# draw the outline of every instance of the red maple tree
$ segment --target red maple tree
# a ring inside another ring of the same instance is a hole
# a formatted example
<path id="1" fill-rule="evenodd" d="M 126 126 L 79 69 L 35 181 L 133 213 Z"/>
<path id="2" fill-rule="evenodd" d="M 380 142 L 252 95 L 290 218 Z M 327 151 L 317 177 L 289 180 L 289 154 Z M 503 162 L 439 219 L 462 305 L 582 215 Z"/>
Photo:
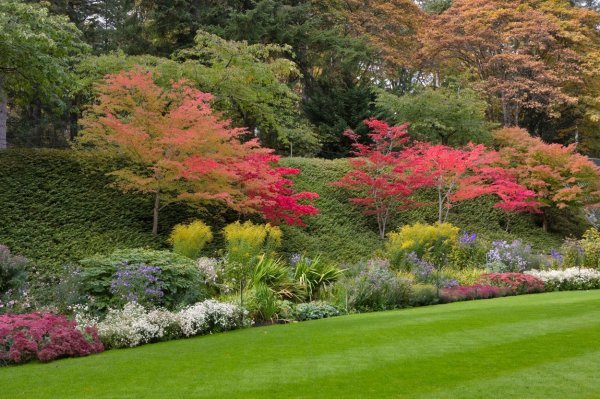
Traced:
<path id="1" fill-rule="evenodd" d="M 495 206 L 509 212 L 529 212 L 536 211 L 539 205 L 534 199 L 536 193 L 518 184 L 514 175 L 506 166 L 497 152 L 488 150 L 485 146 L 472 144 L 462 149 L 419 142 L 406 147 L 408 142 L 407 131 L 408 124 L 397 126 L 390 126 L 385 122 L 373 119 L 363 122 L 373 130 L 369 135 L 372 141 L 370 145 L 357 143 L 358 137 L 353 131 L 345 132 L 347 136 L 354 140 L 355 158 L 350 159 L 351 171 L 332 185 L 344 188 L 352 193 L 351 202 L 364 208 L 364 214 L 376 216 L 380 236 L 383 240 L 390 219 L 400 210 L 423 205 L 412 198 L 412 194 L 420 188 L 429 187 L 435 188 L 437 193 L 438 219 L 440 223 L 446 221 L 450 210 L 456 203 L 485 195 L 497 195 L 500 200 Z"/>
<path id="2" fill-rule="evenodd" d="M 535 211 L 539 205 L 534 199 L 535 193 L 518 184 L 514 175 L 506 168 L 497 152 L 489 150 L 484 146 L 471 144 L 461 149 L 454 148 L 443 145 L 432 145 L 428 143 L 419 143 L 403 152 L 404 157 L 411 160 L 409 171 L 422 185 L 434 187 L 437 193 L 438 219 L 440 223 L 445 222 L 452 207 L 458 202 L 476 198 L 485 195 L 497 195 L 501 199 L 495 206 L 507 211 Z M 400 166 L 400 172 L 407 173 L 406 167 Z"/>
<path id="3" fill-rule="evenodd" d="M 366 145 L 358 142 L 358 135 L 352 131 L 348 131 L 344 134 L 354 141 L 353 145 L 355 158 L 348 160 L 352 169 L 341 179 L 332 185 L 344 188 L 353 194 L 350 202 L 363 207 L 365 215 L 374 215 L 377 221 L 380 238 L 385 238 L 386 229 L 389 221 L 399 210 L 408 208 L 417 205 L 410 197 L 414 190 L 424 185 L 411 175 L 403 172 L 409 161 L 403 157 L 403 147 L 408 141 L 407 132 L 408 124 L 397 126 L 390 126 L 385 122 L 374 119 L 363 121 L 372 131 L 369 135 L 373 143 Z"/>
<path id="4" fill-rule="evenodd" d="M 293 193 L 292 182 L 287 176 L 300 173 L 298 169 L 276 168 L 279 157 L 270 149 L 262 148 L 256 139 L 245 141 L 249 134 L 244 128 L 231 128 L 230 121 L 221 119 L 221 115 L 211 109 L 212 95 L 195 90 L 185 81 L 175 82 L 165 88 L 156 84 L 152 73 L 138 69 L 109 76 L 98 86 L 99 97 L 96 104 L 81 122 L 84 128 L 79 138 L 79 145 L 119 152 L 133 162 L 111 173 L 115 177 L 117 186 L 125 191 L 135 191 L 152 194 L 154 198 L 154 213 L 153 232 L 157 233 L 160 208 L 171 202 L 184 200 L 199 205 L 209 202 L 222 202 L 242 213 L 259 213 L 271 221 L 301 224 L 303 215 L 315 215 L 318 211 L 309 201 L 318 197 L 315 193 Z"/>

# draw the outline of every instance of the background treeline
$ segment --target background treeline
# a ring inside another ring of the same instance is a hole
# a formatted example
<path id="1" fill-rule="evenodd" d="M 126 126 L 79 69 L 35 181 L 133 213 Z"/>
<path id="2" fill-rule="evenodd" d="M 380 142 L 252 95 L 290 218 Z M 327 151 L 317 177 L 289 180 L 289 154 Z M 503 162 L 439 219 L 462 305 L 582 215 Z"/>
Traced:
<path id="1" fill-rule="evenodd" d="M 239 126 L 246 126 L 266 144 L 283 154 L 306 155 L 334 158 L 346 156 L 351 145 L 342 134 L 348 127 L 366 135 L 362 120 L 374 115 L 393 123 L 412 121 L 411 134 L 418 138 L 457 146 L 471 140 L 486 143 L 493 127 L 518 125 L 549 142 L 580 144 L 580 151 L 594 157 L 600 156 L 600 55 L 598 1 L 538 0 L 506 1 L 429 0 L 414 2 L 410 0 L 344 0 L 54 0 L 25 2 L 40 14 L 47 6 L 51 15 L 28 25 L 27 19 L 0 18 L 0 47 L 7 56 L 0 60 L 0 98 L 3 91 L 8 103 L 8 141 L 10 146 L 63 147 L 77 134 L 79 117 L 94 100 L 93 84 L 105 74 L 140 64 L 161 73 L 165 80 L 184 77 L 194 82 L 200 90 L 215 93 L 215 107 Z M 69 32 L 52 38 L 57 48 L 44 52 L 61 60 L 30 61 L 20 53 L 19 39 L 37 22 L 36 31 L 56 32 L 56 25 Z M 9 10 L 6 14 L 15 16 L 22 11 Z"/>

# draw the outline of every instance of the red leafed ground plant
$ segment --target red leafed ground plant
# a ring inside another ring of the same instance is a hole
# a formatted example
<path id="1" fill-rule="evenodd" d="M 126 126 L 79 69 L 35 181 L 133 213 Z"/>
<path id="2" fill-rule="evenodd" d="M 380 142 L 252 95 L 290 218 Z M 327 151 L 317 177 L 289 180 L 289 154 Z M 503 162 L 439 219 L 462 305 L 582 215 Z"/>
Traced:
<path id="1" fill-rule="evenodd" d="M 68 320 L 64 317 L 50 313 L 41 313 L 37 312 L 28 314 L 8 314 L 0 315 L 0 364 L 21 363 L 36 359 L 45 363 L 59 358 L 84 356 L 94 353 L 102 352 L 104 348 L 95 329 L 91 327 L 86 327 L 83 333 L 78 329 L 76 322 Z"/>
<path id="2" fill-rule="evenodd" d="M 513 294 L 521 294 L 543 292 L 544 290 L 544 283 L 536 277 L 520 273 L 490 273 L 481 276 L 480 281 L 481 284 L 486 284 L 510 289 Z"/>
<path id="3" fill-rule="evenodd" d="M 504 287 L 500 287 L 492 285 L 476 284 L 477 285 L 465 286 L 461 286 L 450 288 L 440 290 L 440 300 L 442 303 L 446 303 L 458 301 L 493 298 L 505 296 L 510 294 L 510 290 Z"/>

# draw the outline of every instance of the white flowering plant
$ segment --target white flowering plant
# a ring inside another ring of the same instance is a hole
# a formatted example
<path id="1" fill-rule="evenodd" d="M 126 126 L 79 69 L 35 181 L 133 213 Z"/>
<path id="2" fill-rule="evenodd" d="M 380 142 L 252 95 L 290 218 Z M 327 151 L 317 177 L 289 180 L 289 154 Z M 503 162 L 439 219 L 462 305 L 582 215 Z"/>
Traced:
<path id="1" fill-rule="evenodd" d="M 587 268 L 572 267 L 564 270 L 531 270 L 524 272 L 538 278 L 544 282 L 546 289 L 550 291 L 557 290 L 561 291 L 574 290 L 600 289 L 600 271 Z"/>
<path id="2" fill-rule="evenodd" d="M 241 327 L 241 310 L 237 305 L 223 303 L 213 300 L 208 300 L 187 307 L 177 312 L 172 312 L 163 308 L 148 310 L 136 302 L 129 302 L 121 309 L 110 309 L 104 319 L 100 321 L 96 318 L 89 316 L 89 310 L 84 306 L 78 306 L 72 308 L 79 326 L 96 326 L 100 339 L 107 348 L 114 348 L 133 347 L 147 343 L 224 331 L 235 329 Z"/>

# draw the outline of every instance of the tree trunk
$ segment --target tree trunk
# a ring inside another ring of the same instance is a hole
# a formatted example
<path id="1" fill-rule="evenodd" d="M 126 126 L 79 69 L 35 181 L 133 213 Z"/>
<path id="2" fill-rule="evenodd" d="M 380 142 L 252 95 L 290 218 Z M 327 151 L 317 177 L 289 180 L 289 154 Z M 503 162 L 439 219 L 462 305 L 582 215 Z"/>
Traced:
<path id="1" fill-rule="evenodd" d="M 448 146 L 449 144 L 449 136 L 447 135 L 440 134 L 441 140 L 441 144 L 445 146 Z"/>
<path id="2" fill-rule="evenodd" d="M 510 126 L 510 121 L 508 108 L 508 104 L 504 94 L 503 93 L 501 98 L 502 106 L 502 110 L 503 126 L 506 127 Z"/>
<path id="3" fill-rule="evenodd" d="M 7 102 L 8 102 L 7 96 L 4 90 L 4 81 L 2 77 L 0 77 L 0 150 L 7 149 L 7 126 L 8 110 L 8 106 Z"/>
<path id="4" fill-rule="evenodd" d="M 158 233 L 159 211 L 160 209 L 160 190 L 157 190 L 155 194 L 155 198 L 153 216 L 153 228 L 152 233 L 155 235 L 159 234 Z"/>
<path id="5" fill-rule="evenodd" d="M 443 197 L 442 188 L 440 187 L 438 187 L 438 219 L 439 223 L 443 223 Z"/>
<path id="6" fill-rule="evenodd" d="M 542 213 L 542 224 L 543 230 L 544 232 L 548 232 L 548 219 L 547 214 L 544 210 Z"/>

